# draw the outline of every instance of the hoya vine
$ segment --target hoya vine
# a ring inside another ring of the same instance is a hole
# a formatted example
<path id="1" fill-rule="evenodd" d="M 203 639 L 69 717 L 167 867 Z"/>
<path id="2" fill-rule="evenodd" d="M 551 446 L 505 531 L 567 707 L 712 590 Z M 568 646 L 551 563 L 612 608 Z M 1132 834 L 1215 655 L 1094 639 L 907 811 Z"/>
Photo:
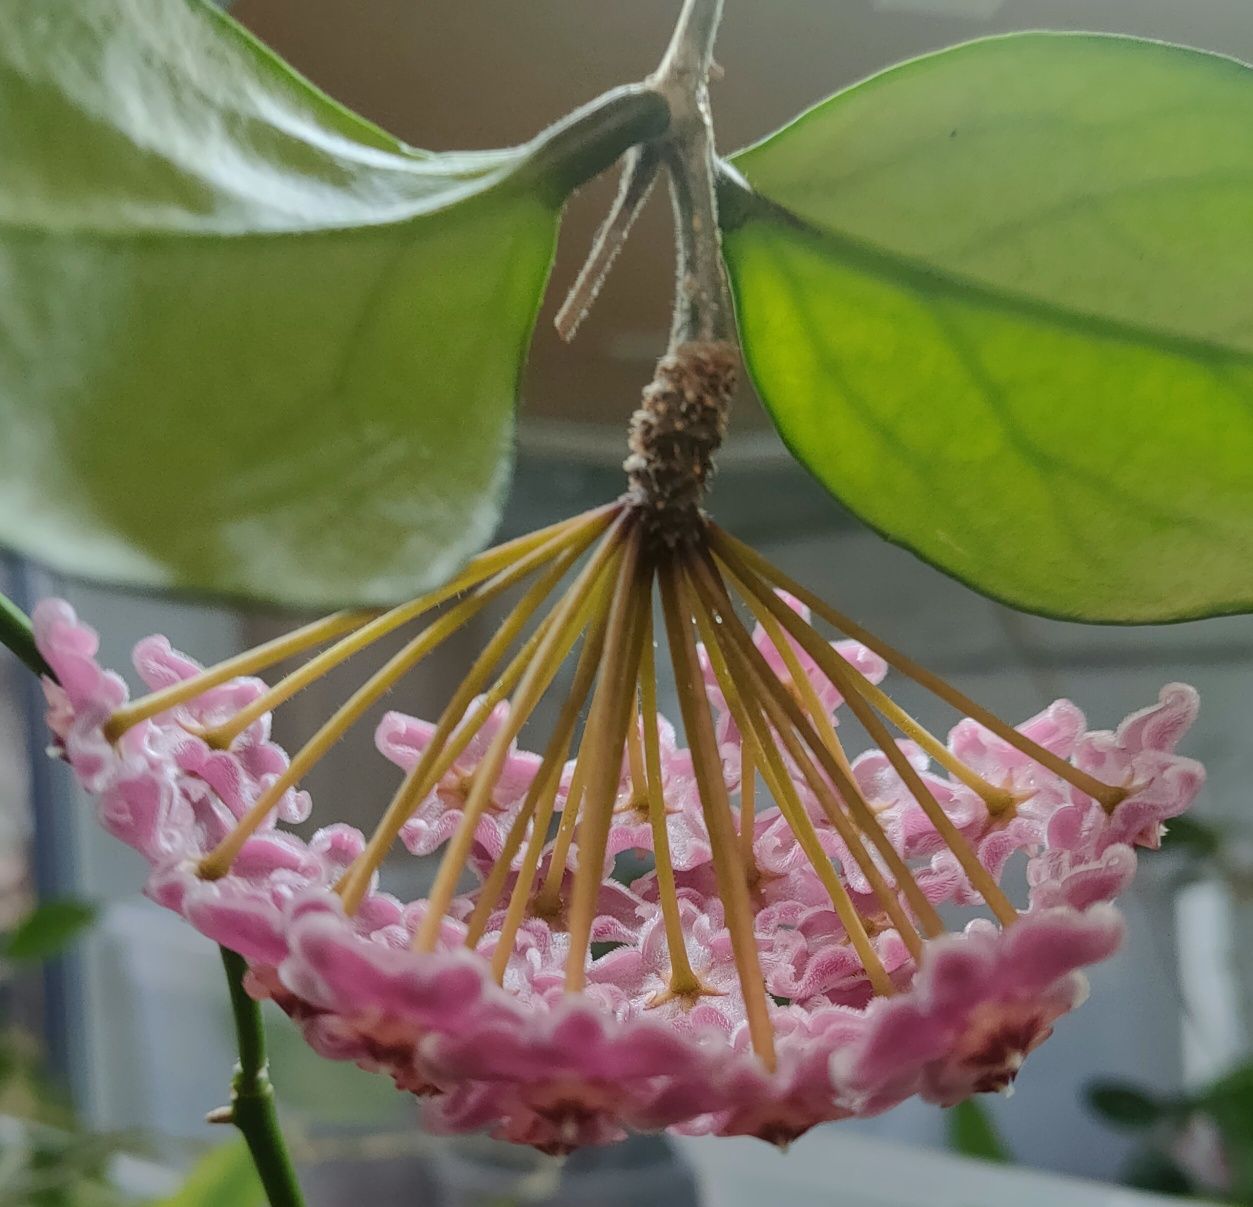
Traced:
<path id="1" fill-rule="evenodd" d="M 273 1088 L 269 1078 L 264 1025 L 259 1004 L 247 992 L 244 986 L 248 963 L 236 953 L 222 947 L 221 953 L 228 986 L 239 1054 L 239 1060 L 232 1081 L 230 1105 L 210 1114 L 210 1122 L 232 1124 L 240 1131 L 246 1142 L 259 1178 L 271 1207 L 303 1207 L 304 1199 L 277 1119 Z"/>
<path id="2" fill-rule="evenodd" d="M 552 1154 L 620 1139 L 627 1131 L 692 1127 L 786 1144 L 819 1122 L 878 1112 L 913 1095 L 948 1106 L 1003 1087 L 1086 993 L 1082 970 L 1113 954 L 1124 926 L 1113 903 L 1205 777 L 1176 747 L 1197 716 L 1197 693 L 1174 683 L 1111 730 L 1094 730 L 1068 700 L 1014 727 L 719 527 L 707 507 L 742 356 L 795 455 L 881 532 L 1019 606 L 1109 622 L 1176 618 L 1248 605 L 1253 486 L 1246 474 L 1253 364 L 1247 292 L 1177 313 L 1067 259 L 1075 213 L 1173 231 L 1214 165 L 1189 160 L 1169 182 L 1136 177 L 1131 214 L 1091 192 L 1067 153 L 1094 155 L 1122 101 L 1075 123 L 1076 85 L 1117 66 L 1229 137 L 1218 150 L 1236 206 L 1253 195 L 1250 95 L 1249 69 L 1171 48 L 1042 36 L 989 41 L 919 61 L 844 92 L 726 164 L 716 154 L 708 84 L 723 0 L 686 0 L 659 68 L 644 82 L 610 92 L 519 148 L 470 153 L 414 151 L 337 107 L 201 1 L 116 0 L 100 22 L 58 10 L 49 29 L 79 50 L 74 89 L 1 0 L 0 97 L 38 78 L 72 141 L 109 122 L 152 156 L 153 196 L 128 175 L 63 177 L 29 149 L 11 169 L 27 191 L 0 199 L 0 245 L 44 221 L 18 296 L 24 323 L 0 326 L 0 416 L 0 538 L 63 567 L 132 581 L 349 607 L 208 668 L 149 638 L 134 660 L 148 690 L 135 699 L 95 661 L 96 635 L 64 600 L 0 614 L 0 639 L 52 680 L 54 747 L 99 802 L 102 823 L 149 861 L 148 893 L 223 946 L 241 1052 L 230 1108 L 275 1207 L 300 1203 L 275 1120 L 254 991 L 294 1017 L 320 1052 L 386 1072 L 452 1131 L 484 1128 Z M 622 496 L 484 552 L 506 477 L 517 382 L 568 192 L 619 161 L 622 185 L 557 322 L 572 337 L 658 179 L 669 183 L 678 255 L 672 331 L 630 426 Z M 427 657 L 491 606 L 510 604 L 433 721 L 389 711 L 376 724 L 376 746 L 404 774 L 367 834 L 333 819 L 307 838 L 292 830 L 314 808 L 301 783 Z M 217 129 L 257 128 L 243 154 L 265 187 L 247 197 L 194 158 L 205 100 L 169 87 L 173 65 L 203 50 L 231 87 L 207 90 Z M 270 739 L 269 717 L 297 694 L 392 633 L 402 643 L 290 756 Z M 201 272 L 231 304 L 204 351 L 214 366 L 152 409 L 189 339 L 168 289 Z M 134 299 L 134 353 L 124 364 L 76 334 L 111 289 Z M 378 873 L 398 844 L 441 860 L 430 892 L 406 902 L 378 890 Z M 878 686 L 890 669 L 959 715 L 946 741 Z M 1000 156 L 1039 176 L 995 226 L 979 192 Z M 142 106 L 113 106 L 105 64 L 121 59 L 169 111 L 150 129 Z M 1014 88 L 1027 61 L 1030 87 L 1003 130 L 987 102 Z M 628 887 L 605 873 L 622 851 L 644 852 L 650 870 Z M 682 730 L 658 714 L 658 683 L 672 672 Z M 919 178 L 935 185 L 935 221 L 915 222 Z M 517 745 L 544 709 L 555 719 L 533 754 Z M 1063 266 L 1024 275 L 985 249 L 1008 242 L 1012 262 Z M 870 743 L 853 752 L 835 714 L 843 708 Z M 1027 861 L 1027 896 L 1002 877 L 1015 855 Z M 1136 456 L 1116 457 L 1121 424 L 1136 426 Z M 246 351 L 260 314 L 264 374 Z M 1022 113 L 1048 137 L 1018 147 Z M 72 372 L 50 352 L 78 349 Z"/>
<path id="3" fill-rule="evenodd" d="M 0 350 L 0 543 L 71 574 L 308 606 L 383 605 L 442 580 L 489 539 L 504 503 L 519 378 L 567 195 L 621 158 L 623 189 L 559 323 L 571 335 L 662 172 L 703 236 L 683 267 L 684 280 L 708 301 L 720 293 L 716 216 L 737 302 L 712 321 L 744 349 L 747 371 L 795 457 L 860 518 L 976 588 L 1026 610 L 1097 622 L 1142 623 L 1242 610 L 1251 604 L 1252 435 L 1248 212 L 1253 200 L 1253 71 L 1221 56 L 1123 37 L 1034 33 L 984 39 L 895 66 L 840 92 L 718 167 L 716 210 L 706 180 L 713 142 L 703 70 L 720 10 L 689 7 L 652 79 L 612 90 L 518 148 L 430 153 L 404 145 L 315 90 L 207 0 L 116 0 L 50 7 L 39 24 L 26 21 L 27 0 L 0 0 L 0 139 L 9 151 L 0 185 L 0 255 L 11 268 Z M 228 139 L 205 172 L 204 129 Z M 200 473 L 178 472 L 194 448 Z"/>

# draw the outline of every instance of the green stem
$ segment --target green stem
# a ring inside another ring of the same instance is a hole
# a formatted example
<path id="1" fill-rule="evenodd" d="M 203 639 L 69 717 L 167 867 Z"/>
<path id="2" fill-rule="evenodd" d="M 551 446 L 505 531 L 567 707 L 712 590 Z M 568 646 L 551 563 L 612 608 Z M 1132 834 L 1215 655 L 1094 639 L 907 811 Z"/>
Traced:
<path id="1" fill-rule="evenodd" d="M 24 613 L 4 595 L 0 593 L 0 644 L 6 647 L 36 675 L 55 678 L 51 669 L 37 648 L 30 622 Z"/>
<path id="2" fill-rule="evenodd" d="M 244 1137 L 271 1207 L 304 1207 L 304 1201 L 276 1116 L 273 1088 L 268 1075 L 264 1028 L 259 1004 L 246 993 L 242 982 L 248 966 L 241 956 L 222 947 L 221 952 L 228 982 L 239 1056 L 232 1082 L 231 1106 L 213 1116 L 215 1120 L 231 1122 Z M 32 672 L 55 679 L 55 674 L 38 651 L 28 616 L 0 593 L 0 644 L 10 649 Z"/>
<path id="3" fill-rule="evenodd" d="M 271 1207 L 303 1207 L 304 1201 L 276 1116 L 274 1090 L 269 1077 L 264 1028 L 259 1004 L 246 993 L 242 980 L 247 971 L 246 961 L 236 953 L 220 948 L 228 982 L 239 1054 L 232 1084 L 232 1098 L 227 1117 L 243 1135 Z"/>

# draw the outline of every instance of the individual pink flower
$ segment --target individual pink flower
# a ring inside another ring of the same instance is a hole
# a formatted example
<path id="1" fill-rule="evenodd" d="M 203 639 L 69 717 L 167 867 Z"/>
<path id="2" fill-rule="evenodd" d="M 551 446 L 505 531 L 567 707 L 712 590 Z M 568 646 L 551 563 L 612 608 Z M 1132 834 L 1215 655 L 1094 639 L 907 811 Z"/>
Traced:
<path id="1" fill-rule="evenodd" d="M 1170 683 L 1161 688 L 1158 703 L 1130 715 L 1113 731 L 1096 731 L 1083 735 L 1076 745 L 1075 764 L 1106 782 L 1129 789 L 1127 797 L 1111 810 L 1100 844 L 1123 843 L 1157 849 L 1166 821 L 1187 809 L 1204 783 L 1205 770 L 1197 761 L 1175 754 L 1176 746 L 1195 720 L 1199 707 L 1199 695 L 1189 685 Z M 1083 804 L 1083 795 L 1072 790 L 1071 799 Z"/>
<path id="2" fill-rule="evenodd" d="M 464 807 L 474 774 L 493 737 L 505 725 L 509 706 L 503 702 L 495 707 L 433 790 L 421 801 L 399 834 L 406 847 L 415 855 L 428 855 L 448 841 L 464 814 Z M 500 854 L 510 824 L 524 800 L 541 762 L 537 755 L 518 751 L 514 742 L 491 794 L 492 808 L 483 816 L 476 831 L 476 840 L 493 859 Z M 384 716 L 375 733 L 376 748 L 390 761 L 406 772 L 412 771 L 435 735 L 435 725 L 393 710 Z"/>
<path id="3" fill-rule="evenodd" d="M 676 870 L 683 871 L 709 862 L 712 854 L 689 752 L 678 747 L 673 726 L 663 718 L 658 717 L 660 761 L 662 777 L 661 786 L 671 859 Z M 653 844 L 648 795 L 645 785 L 636 783 L 629 758 L 625 760 L 608 840 L 608 854 L 615 855 L 632 850 L 651 851 Z"/>
<path id="4" fill-rule="evenodd" d="M 976 921 L 963 934 L 935 941 L 908 994 L 876 1001 L 867 1009 L 867 1026 L 856 1042 L 832 1057 L 832 1077 L 852 1094 L 874 1098 L 893 1085 L 911 1085 L 927 1100 L 949 1106 L 977 1092 L 995 1092 L 1011 1085 L 1026 1056 L 1049 1036 L 1056 1019 L 1085 1000 L 1088 988 L 1078 970 L 1112 955 L 1122 938 L 1122 918 L 1106 905 L 1096 905 L 1083 912 L 1062 908 L 1032 913 L 1004 932 Z"/>
<path id="5" fill-rule="evenodd" d="M 639 929 L 641 910 L 646 908 L 645 901 L 630 888 L 608 877 L 610 869 L 606 869 L 606 878 L 598 889 L 591 940 L 598 943 L 621 943 L 633 941 Z M 487 940 L 492 941 L 504 923 L 505 904 L 518 884 L 516 871 L 511 871 L 504 883 L 496 909 L 488 915 L 485 930 Z M 559 879 L 558 902 L 567 902 L 573 886 L 573 873 L 567 866 Z M 546 930 L 555 922 L 559 933 L 565 919 L 559 915 L 553 919 L 535 918 L 536 923 Z M 477 905 L 481 897 L 480 890 L 473 890 L 464 897 L 466 905 Z M 541 866 L 537 880 L 541 885 L 546 883 L 549 864 L 546 860 Z M 538 908 L 538 888 L 531 895 L 529 908 L 534 911 Z M 519 951 L 525 941 L 525 923 L 518 939 Z"/>
<path id="6" fill-rule="evenodd" d="M 611 983 L 619 988 L 651 1017 L 667 1023 L 680 1033 L 695 1034 L 708 1029 L 730 1035 L 743 1017 L 743 1005 L 731 956 L 730 941 L 720 903 L 712 898 L 699 903 L 685 896 L 678 903 L 687 959 L 700 987 L 688 995 L 675 995 L 671 990 L 672 961 L 667 947 L 663 915 L 655 906 L 639 930 L 637 941 L 609 953 L 594 965 L 596 983 Z"/>

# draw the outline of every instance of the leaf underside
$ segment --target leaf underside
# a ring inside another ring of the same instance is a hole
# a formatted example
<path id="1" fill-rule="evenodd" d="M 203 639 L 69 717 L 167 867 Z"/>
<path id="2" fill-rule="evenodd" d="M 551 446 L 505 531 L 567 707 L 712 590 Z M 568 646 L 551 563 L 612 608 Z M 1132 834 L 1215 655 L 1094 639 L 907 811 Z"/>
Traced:
<path id="1" fill-rule="evenodd" d="M 1253 70 L 1230 60 L 1155 43 L 1093 35 L 1026 34 L 976 42 L 905 64 L 838 95 L 734 160 L 722 187 L 726 250 L 749 369 L 784 439 L 801 462 L 868 524 L 979 590 L 1023 609 L 1083 620 L 1133 623 L 1179 619 L 1253 608 L 1253 191 Z"/>
<path id="2" fill-rule="evenodd" d="M 406 147 L 324 97 L 202 0 L 121 0 L 33 9 L 25 0 L 0 0 L 0 486 L 0 542 L 68 572 L 147 586 L 197 589 L 301 605 L 392 601 L 443 578 L 490 537 L 508 477 L 518 376 L 551 260 L 559 203 L 529 168 L 532 150 L 433 155 Z"/>

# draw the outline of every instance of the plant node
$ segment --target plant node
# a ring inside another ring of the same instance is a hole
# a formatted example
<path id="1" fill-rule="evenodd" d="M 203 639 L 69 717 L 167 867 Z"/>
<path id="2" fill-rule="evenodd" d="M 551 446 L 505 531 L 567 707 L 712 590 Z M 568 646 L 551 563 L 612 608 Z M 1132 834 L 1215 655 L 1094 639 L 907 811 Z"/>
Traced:
<path id="1" fill-rule="evenodd" d="M 624 463 L 629 483 L 627 501 L 643 515 L 648 537 L 671 548 L 692 538 L 701 526 L 700 506 L 714 469 L 714 456 L 725 434 L 730 403 L 739 377 L 740 357 L 734 344 L 728 341 L 691 341 L 679 345 L 659 362 L 652 382 L 644 390 L 641 404 L 632 417 L 629 438 L 630 454 Z"/>

